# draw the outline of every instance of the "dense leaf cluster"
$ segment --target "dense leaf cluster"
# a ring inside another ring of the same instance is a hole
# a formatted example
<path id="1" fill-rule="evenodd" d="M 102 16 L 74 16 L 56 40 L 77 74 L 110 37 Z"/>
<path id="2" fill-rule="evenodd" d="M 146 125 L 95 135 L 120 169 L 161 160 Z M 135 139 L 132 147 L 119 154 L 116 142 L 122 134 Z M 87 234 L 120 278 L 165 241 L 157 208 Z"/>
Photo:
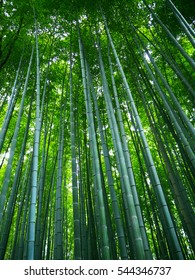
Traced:
<path id="1" fill-rule="evenodd" d="M 146 1 L 104 0 L 40 1 L 0 0 L 0 7 L 0 212 L 0 259 L 195 259 L 195 145 L 194 117 L 195 107 L 194 72 L 195 43 L 193 1 L 188 1 L 188 5 L 182 6 L 183 1 Z"/>

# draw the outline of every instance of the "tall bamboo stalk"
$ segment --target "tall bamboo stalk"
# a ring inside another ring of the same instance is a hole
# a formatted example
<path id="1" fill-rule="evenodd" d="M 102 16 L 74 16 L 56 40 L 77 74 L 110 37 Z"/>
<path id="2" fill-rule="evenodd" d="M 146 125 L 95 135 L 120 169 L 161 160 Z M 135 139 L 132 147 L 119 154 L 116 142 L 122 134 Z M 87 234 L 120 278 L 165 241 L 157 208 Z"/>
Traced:
<path id="1" fill-rule="evenodd" d="M 101 229 L 101 234 L 102 243 L 101 247 L 102 258 L 105 259 L 110 259 L 110 252 L 108 234 L 104 204 L 103 197 L 102 186 L 100 170 L 99 159 L 95 130 L 93 120 L 93 116 L 91 104 L 91 99 L 87 89 L 87 85 L 85 67 L 85 62 L 83 46 L 79 29 L 79 27 L 78 26 L 79 42 L 80 53 L 81 65 L 83 82 L 85 98 L 86 105 L 86 109 L 88 120 L 89 137 L 90 137 L 92 141 L 92 145 L 93 149 L 92 148 L 93 162 L 93 167 L 95 172 L 94 181 L 95 188 L 97 195 L 97 201 L 99 209 L 99 216 L 100 214 L 99 221 L 99 229 Z"/>
<path id="2" fill-rule="evenodd" d="M 168 232 L 167 237 L 170 247 L 174 248 L 172 253 L 175 258 L 179 259 L 183 259 L 183 255 L 177 236 L 173 222 L 166 201 L 156 169 L 147 141 L 136 106 L 132 95 L 124 72 L 117 53 L 109 31 L 106 20 L 104 16 L 104 21 L 106 30 L 110 44 L 112 48 L 116 61 L 123 80 L 124 85 L 126 89 L 131 106 L 137 128 L 140 134 L 140 138 L 143 144 L 145 156 L 146 156 L 148 170 L 154 185 L 154 189 L 156 196 L 157 201 L 159 205 L 159 209 L 164 227 Z"/>
<path id="3" fill-rule="evenodd" d="M 36 214 L 37 194 L 38 182 L 38 172 L 39 154 L 40 136 L 41 130 L 40 132 L 41 127 L 40 118 L 40 66 L 39 55 L 38 34 L 37 26 L 36 17 L 35 20 L 35 29 L 36 51 L 36 114 L 35 133 L 34 140 L 33 155 L 33 159 L 31 180 L 31 198 L 30 205 L 29 220 L 28 237 L 27 258 L 27 259 L 31 260 L 34 259 L 35 239 L 36 216 Z"/>

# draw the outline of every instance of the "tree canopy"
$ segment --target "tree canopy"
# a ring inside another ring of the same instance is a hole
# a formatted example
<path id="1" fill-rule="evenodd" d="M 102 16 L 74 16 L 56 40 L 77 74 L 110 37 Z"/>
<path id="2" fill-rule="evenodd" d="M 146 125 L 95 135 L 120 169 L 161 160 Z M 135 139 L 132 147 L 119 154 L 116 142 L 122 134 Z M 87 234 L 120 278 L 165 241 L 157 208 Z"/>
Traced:
<path id="1" fill-rule="evenodd" d="M 195 89 L 195 25 L 195 1 L 169 0 L 165 1 L 139 0 L 132 1 L 118 0 L 81 0 L 14 1 L 0 0 L 0 201 L 0 259 L 185 259 L 195 259 Z"/>

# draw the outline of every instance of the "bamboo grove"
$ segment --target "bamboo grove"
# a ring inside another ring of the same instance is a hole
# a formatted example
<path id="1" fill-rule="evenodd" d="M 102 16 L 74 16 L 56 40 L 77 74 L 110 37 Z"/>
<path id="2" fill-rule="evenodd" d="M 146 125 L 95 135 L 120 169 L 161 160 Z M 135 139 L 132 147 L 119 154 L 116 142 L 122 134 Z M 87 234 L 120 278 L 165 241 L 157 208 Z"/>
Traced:
<path id="1" fill-rule="evenodd" d="M 195 132 L 194 128 L 195 116 L 195 19 L 192 11 L 195 6 L 193 1 L 186 1 L 184 6 L 180 0 L 154 1 L 145 0 L 81 1 L 14 1 L 0 0 L 0 7 L 0 198 L 0 259 L 56 259 L 74 259 L 78 260 L 113 259 L 195 259 Z"/>

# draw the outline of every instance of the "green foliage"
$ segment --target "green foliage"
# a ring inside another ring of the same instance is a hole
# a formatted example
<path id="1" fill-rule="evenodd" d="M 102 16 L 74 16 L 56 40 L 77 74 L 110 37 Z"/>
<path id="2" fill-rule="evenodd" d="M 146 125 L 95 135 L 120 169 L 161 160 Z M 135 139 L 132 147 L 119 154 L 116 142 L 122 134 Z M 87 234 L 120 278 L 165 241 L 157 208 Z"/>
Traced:
<path id="1" fill-rule="evenodd" d="M 193 25 L 194 17 L 192 13 L 194 2 L 190 1 L 184 7 L 179 0 L 172 1 L 189 23 L 177 17 L 176 9 L 172 9 L 167 1 L 121 1 L 117 0 L 47 1 L 0 1 L 0 128 L 0 259 L 143 259 L 195 259 L 195 179 L 194 112 L 194 60 L 193 33 L 190 29 Z M 36 48 L 32 63 L 20 118 L 18 118 L 32 47 Z"/>

